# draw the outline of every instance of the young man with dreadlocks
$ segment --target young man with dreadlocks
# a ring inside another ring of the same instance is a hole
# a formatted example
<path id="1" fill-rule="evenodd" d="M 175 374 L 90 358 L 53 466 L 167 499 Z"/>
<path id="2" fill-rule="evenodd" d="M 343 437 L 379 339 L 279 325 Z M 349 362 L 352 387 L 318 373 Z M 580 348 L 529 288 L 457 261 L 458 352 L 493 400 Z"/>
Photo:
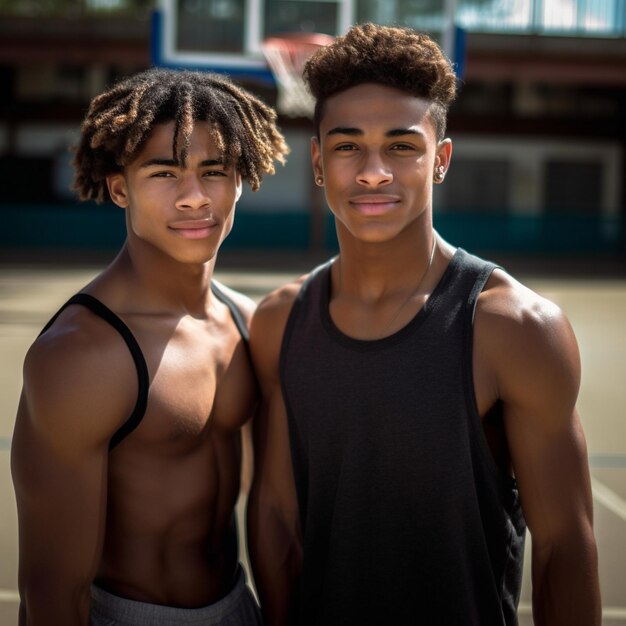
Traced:
<path id="1" fill-rule="evenodd" d="M 240 489 L 244 429 L 257 404 L 257 389 L 247 350 L 247 326 L 254 303 L 212 280 L 217 251 L 233 226 L 234 208 L 246 179 L 254 191 L 287 151 L 273 110 L 223 77 L 202 73 L 150 70 L 123 81 L 91 101 L 75 157 L 76 187 L 82 199 L 110 200 L 126 212 L 127 240 L 113 262 L 64 306 L 43 330 L 25 357 L 23 390 L 13 438 L 12 469 L 18 505 L 20 624 L 32 626 L 223 624 L 259 624 L 261 619 L 239 563 L 234 508 Z"/>
<path id="2" fill-rule="evenodd" d="M 432 184 L 442 184 L 451 161 L 452 145 L 445 135 L 447 109 L 455 96 L 456 79 L 450 64 L 432 40 L 409 29 L 361 25 L 314 54 L 303 73 L 316 101 L 316 135 L 312 141 L 313 172 L 335 218 L 340 254 L 304 278 L 273 293 L 260 304 L 251 323 L 251 348 L 264 399 L 255 425 L 255 475 L 249 503 L 248 537 L 255 581 L 266 623 L 326 626 L 400 624 L 487 626 L 516 624 L 526 523 L 532 536 L 533 609 L 536 625 L 599 625 L 600 619 L 596 548 L 592 528 L 592 501 L 584 437 L 575 407 L 580 375 L 579 355 L 573 331 L 560 310 L 497 267 L 445 242 L 433 229 Z"/>

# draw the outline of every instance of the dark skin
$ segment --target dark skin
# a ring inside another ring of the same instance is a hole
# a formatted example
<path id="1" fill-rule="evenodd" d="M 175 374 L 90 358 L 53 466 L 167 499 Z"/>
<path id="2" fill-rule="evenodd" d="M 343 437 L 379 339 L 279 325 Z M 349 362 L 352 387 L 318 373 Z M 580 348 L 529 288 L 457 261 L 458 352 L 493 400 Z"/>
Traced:
<path id="1" fill-rule="evenodd" d="M 474 393 L 491 453 L 503 472 L 514 473 L 518 483 L 523 510 L 532 538 L 533 612 L 536 625 L 588 626 L 601 623 L 596 547 L 592 525 L 592 501 L 584 435 L 575 406 L 580 382 L 580 360 L 574 332 L 562 311 L 503 272 L 495 270 L 479 297 L 474 321 L 473 356 Z M 449 140 L 438 141 L 426 101 L 390 87 L 366 83 L 346 90 L 326 100 L 318 137 L 311 140 L 314 177 L 322 176 L 328 204 L 335 216 L 340 252 L 331 269 L 330 313 L 335 325 L 346 335 L 360 339 L 377 339 L 397 332 L 415 316 L 439 282 L 455 250 L 435 233 L 432 226 L 432 184 L 437 168 L 448 169 L 453 148 Z M 291 623 L 302 560 L 301 529 L 290 455 L 287 420 L 279 376 L 279 357 L 283 331 L 302 279 L 271 293 L 258 307 L 251 325 L 251 348 L 264 399 L 255 426 L 255 475 L 249 506 L 249 541 L 252 565 L 266 623 L 276 626 Z M 502 408 L 502 419 L 494 419 L 494 407 Z M 434 242 L 435 250 L 432 265 L 428 263 Z"/>
<path id="2" fill-rule="evenodd" d="M 187 608 L 206 606 L 225 596 L 232 588 L 239 558 L 233 510 L 241 489 L 248 489 L 250 464 L 249 421 L 256 404 L 256 383 L 243 341 L 226 306 L 209 290 L 217 251 L 232 225 L 234 207 L 242 188 L 239 172 L 221 163 L 215 144 L 203 125 L 195 127 L 188 161 L 183 166 L 172 158 L 173 122 L 157 125 L 139 155 L 124 171 L 107 177 L 112 200 L 127 212 L 128 240 L 112 264 L 82 290 L 99 298 L 129 326 L 144 353 L 150 377 L 149 405 L 140 426 L 109 454 L 108 441 L 131 413 L 137 398 L 137 374 L 128 349 L 114 329 L 82 306 L 70 306 L 28 352 L 24 368 L 24 385 L 13 439 L 12 468 L 18 504 L 20 544 L 19 585 L 21 598 L 20 625 L 89 625 L 90 589 L 92 582 L 115 594 L 138 601 Z M 249 319 L 255 306 L 248 298 L 224 288 Z"/>

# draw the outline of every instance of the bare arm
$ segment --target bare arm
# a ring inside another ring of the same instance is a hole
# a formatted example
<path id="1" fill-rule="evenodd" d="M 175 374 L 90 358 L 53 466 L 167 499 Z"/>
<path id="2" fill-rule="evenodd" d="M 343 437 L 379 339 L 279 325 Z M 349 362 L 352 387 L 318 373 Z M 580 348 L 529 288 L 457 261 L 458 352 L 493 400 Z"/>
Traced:
<path id="1" fill-rule="evenodd" d="M 34 344 L 26 358 L 24 368 L 24 384 L 16 421 L 11 454 L 12 473 L 18 507 L 19 553 L 20 626 L 89 625 L 90 587 L 100 560 L 106 515 L 107 461 L 109 438 L 123 420 L 129 405 L 125 388 L 124 379 L 132 381 L 132 362 L 125 366 L 130 357 L 126 356 L 112 364 L 108 357 L 117 355 L 117 350 L 101 350 L 89 343 L 81 332 L 58 332 L 53 329 Z"/>
<path id="2" fill-rule="evenodd" d="M 502 284 L 486 294 L 487 304 L 481 308 L 486 315 L 477 315 L 476 332 L 490 338 L 486 342 L 498 395 L 503 402 L 506 434 L 524 513 L 532 539 L 533 614 L 536 626 L 583 626 L 599 625 L 601 612 L 596 547 L 593 531 L 592 498 L 584 434 L 575 408 L 580 380 L 579 352 L 571 326 L 561 311 L 554 305 L 520 286 Z"/>
<path id="3" fill-rule="evenodd" d="M 290 623 L 292 619 L 302 556 L 302 544 L 299 515 L 290 454 L 287 418 L 279 380 L 279 355 L 284 327 L 291 304 L 291 299 L 276 302 L 271 295 L 269 301 L 261 305 L 254 318 L 251 331 L 251 344 L 253 357 L 262 392 L 262 402 L 254 423 L 255 473 L 248 508 L 248 537 L 251 561 L 265 623 L 277 626 Z"/>

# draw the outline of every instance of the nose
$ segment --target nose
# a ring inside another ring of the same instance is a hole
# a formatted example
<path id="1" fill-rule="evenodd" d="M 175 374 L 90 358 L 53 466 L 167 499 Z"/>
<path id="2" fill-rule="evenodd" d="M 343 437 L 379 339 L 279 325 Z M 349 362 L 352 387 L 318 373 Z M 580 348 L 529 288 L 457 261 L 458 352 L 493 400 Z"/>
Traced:
<path id="1" fill-rule="evenodd" d="M 360 168 L 357 174 L 357 180 L 360 184 L 368 186 L 373 188 L 383 186 L 392 182 L 393 178 L 392 172 L 382 156 L 377 152 L 369 152 L 364 157 Z"/>
<path id="2" fill-rule="evenodd" d="M 189 174 L 181 177 L 178 187 L 178 193 L 176 203 L 176 208 L 180 211 L 194 211 L 200 209 L 206 208 L 210 206 L 210 199 L 202 180 L 197 176 L 193 174 Z"/>

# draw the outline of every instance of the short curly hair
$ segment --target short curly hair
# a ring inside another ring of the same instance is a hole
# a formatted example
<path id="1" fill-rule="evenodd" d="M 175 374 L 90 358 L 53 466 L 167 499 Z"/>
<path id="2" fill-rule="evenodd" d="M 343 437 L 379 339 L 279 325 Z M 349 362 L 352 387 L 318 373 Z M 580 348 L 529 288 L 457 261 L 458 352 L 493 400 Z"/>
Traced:
<path id="1" fill-rule="evenodd" d="M 321 48 L 307 61 L 303 73 L 305 82 L 316 101 L 314 121 L 318 131 L 326 100 L 330 97 L 349 88 L 366 83 L 375 83 L 399 89 L 431 102 L 430 113 L 435 126 L 437 139 L 441 141 L 445 137 L 447 112 L 456 95 L 456 78 L 452 65 L 435 41 L 427 35 L 405 27 L 385 26 L 366 23 L 354 26 L 344 35 L 339 37 L 331 44 Z"/>
<path id="2" fill-rule="evenodd" d="M 99 203 L 109 198 L 105 176 L 120 171 L 135 159 L 156 124 L 175 121 L 173 153 L 182 164 L 187 158 L 194 121 L 204 121 L 212 132 L 226 164 L 235 164 L 238 170 L 254 191 L 258 189 L 265 173 L 274 174 L 274 160 L 284 163 L 288 148 L 276 124 L 276 112 L 253 95 L 232 82 L 225 76 L 211 73 L 153 68 L 123 80 L 93 99 L 81 127 L 81 135 L 73 161 L 75 170 L 74 187 L 81 200 L 94 200 Z"/>

